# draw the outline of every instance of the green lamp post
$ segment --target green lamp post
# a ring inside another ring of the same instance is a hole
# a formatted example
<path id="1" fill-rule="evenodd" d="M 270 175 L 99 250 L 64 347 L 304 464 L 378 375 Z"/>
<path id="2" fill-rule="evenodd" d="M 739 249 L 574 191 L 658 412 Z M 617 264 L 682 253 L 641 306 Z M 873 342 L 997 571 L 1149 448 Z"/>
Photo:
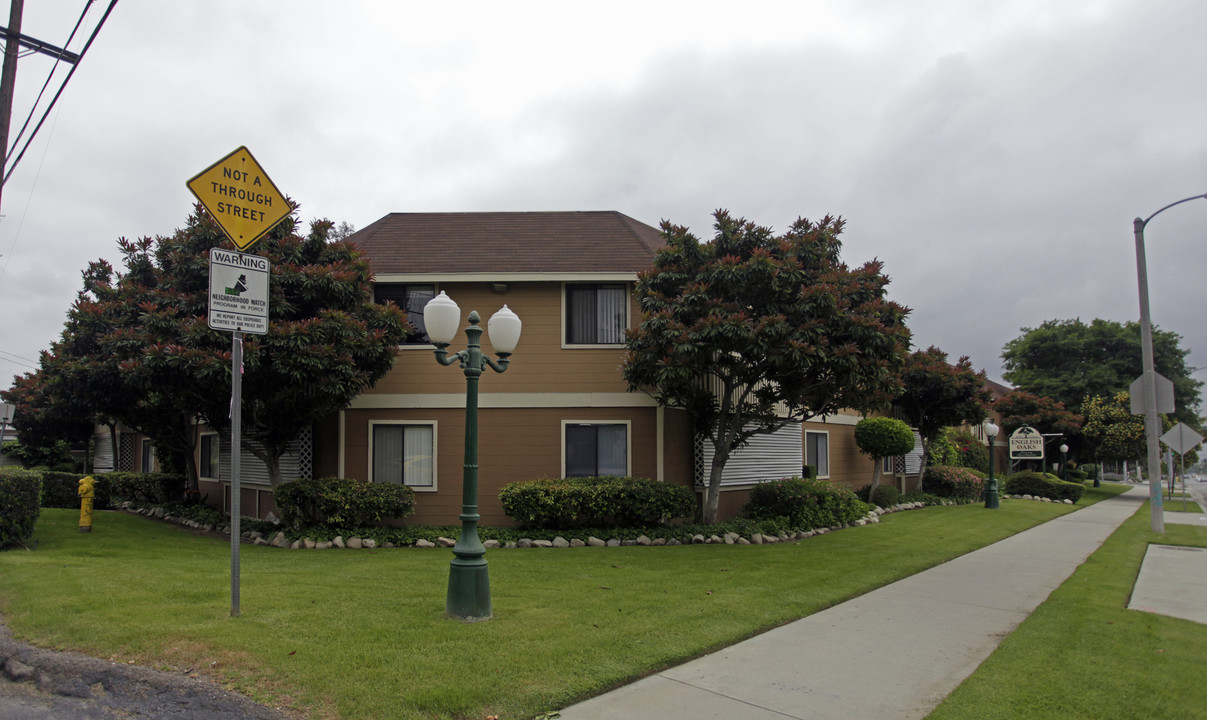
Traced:
<path id="1" fill-rule="evenodd" d="M 984 424 L 984 429 L 989 442 L 989 472 L 985 497 L 985 508 L 990 509 L 998 509 L 1000 506 L 998 485 L 994 475 L 994 442 L 999 429 L 992 421 L 986 420 Z"/>
<path id="2" fill-rule="evenodd" d="M 1067 482 L 1067 453 L 1069 449 L 1068 444 L 1062 444 L 1059 449 L 1062 455 L 1061 470 L 1061 479 Z"/>
<path id="3" fill-rule="evenodd" d="M 450 356 L 446 349 L 455 336 L 460 320 L 460 308 L 443 291 L 425 306 L 424 317 L 427 334 L 436 347 L 435 354 L 437 362 L 446 366 L 458 363 L 463 370 L 467 383 L 465 423 L 465 438 L 461 522 L 461 532 L 453 550 L 454 557 L 451 562 L 445 613 L 446 618 L 471 622 L 487 620 L 493 616 L 485 549 L 478 536 L 478 381 L 487 366 L 499 374 L 506 370 L 521 332 L 521 320 L 505 305 L 490 318 L 487 329 L 492 346 L 499 358 L 497 362 L 482 354 L 480 341 L 483 330 L 479 325 L 481 319 L 476 311 L 471 311 L 468 318 L 470 325 L 465 329 L 467 348 Z"/>

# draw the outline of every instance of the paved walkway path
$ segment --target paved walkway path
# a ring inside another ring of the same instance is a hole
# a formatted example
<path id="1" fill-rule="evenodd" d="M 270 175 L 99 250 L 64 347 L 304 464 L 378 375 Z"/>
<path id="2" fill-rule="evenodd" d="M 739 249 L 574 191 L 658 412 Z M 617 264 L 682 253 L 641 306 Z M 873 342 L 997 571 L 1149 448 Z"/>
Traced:
<path id="1" fill-rule="evenodd" d="M 921 719 L 978 667 L 980 663 L 1147 499 L 1147 486 L 1138 486 L 1125 493 L 1061 517 L 944 564 L 712 654 L 646 678 L 561 711 L 561 720 L 756 720 L 873 718 L 891 720 Z"/>

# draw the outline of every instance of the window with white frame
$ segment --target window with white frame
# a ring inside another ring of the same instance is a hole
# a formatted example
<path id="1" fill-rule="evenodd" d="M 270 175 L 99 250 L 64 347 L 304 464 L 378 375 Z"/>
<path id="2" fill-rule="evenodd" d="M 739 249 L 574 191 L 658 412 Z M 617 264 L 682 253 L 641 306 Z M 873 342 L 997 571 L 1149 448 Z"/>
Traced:
<path id="1" fill-rule="evenodd" d="M 619 345 L 624 343 L 628 317 L 628 286 L 623 283 L 606 284 L 569 284 L 565 286 L 565 323 L 564 336 L 566 345 Z"/>
<path id="2" fill-rule="evenodd" d="M 628 463 L 628 441 L 629 423 L 602 423 L 568 422 L 564 424 L 565 477 L 627 476 L 629 472 Z"/>
<path id="3" fill-rule="evenodd" d="M 200 477 L 210 479 L 219 479 L 220 437 L 217 433 L 202 434 L 200 441 L 200 462 L 199 473 Z"/>
<path id="4" fill-rule="evenodd" d="M 887 475 L 895 474 L 895 456 L 885 456 L 881 458 L 881 470 L 882 474 Z"/>
<path id="5" fill-rule="evenodd" d="M 435 425 L 431 423 L 371 423 L 371 449 L 372 481 L 403 484 L 413 488 L 435 489 Z"/>
<path id="6" fill-rule="evenodd" d="M 392 302 L 406 313 L 407 319 L 413 330 L 403 342 L 407 344 L 427 344 L 431 342 L 426 333 L 426 326 L 424 320 L 424 310 L 427 303 L 435 297 L 435 286 L 430 284 L 379 283 L 374 285 L 374 301 L 378 304 Z"/>
<path id="7" fill-rule="evenodd" d="M 814 467 L 819 478 L 829 476 L 828 442 L 828 433 L 822 432 L 806 432 L 806 464 Z"/>

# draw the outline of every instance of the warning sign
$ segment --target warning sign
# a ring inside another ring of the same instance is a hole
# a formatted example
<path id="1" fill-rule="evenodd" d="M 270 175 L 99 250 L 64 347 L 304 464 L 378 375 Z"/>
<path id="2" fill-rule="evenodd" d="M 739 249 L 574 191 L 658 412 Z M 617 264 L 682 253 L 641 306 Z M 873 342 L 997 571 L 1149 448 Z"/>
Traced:
<path id="1" fill-rule="evenodd" d="M 256 334 L 267 334 L 270 265 L 268 259 L 263 257 L 213 248 L 210 252 L 210 281 L 208 311 L 208 326 L 215 330 L 226 330 Z"/>
<path id="2" fill-rule="evenodd" d="M 239 250 L 246 250 L 290 214 L 291 209 L 284 197 L 264 172 L 246 147 L 242 146 L 187 182 L 188 188 L 203 205 Z"/>

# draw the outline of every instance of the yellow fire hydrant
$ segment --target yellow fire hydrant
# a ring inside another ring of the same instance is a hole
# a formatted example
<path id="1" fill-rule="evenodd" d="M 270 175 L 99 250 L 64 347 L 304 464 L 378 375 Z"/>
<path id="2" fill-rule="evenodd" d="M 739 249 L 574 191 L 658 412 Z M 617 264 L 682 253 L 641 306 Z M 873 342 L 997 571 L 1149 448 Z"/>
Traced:
<path id="1" fill-rule="evenodd" d="M 91 476 L 86 476 L 78 481 L 78 494 L 81 499 L 81 508 L 79 524 L 79 532 L 84 533 L 90 533 L 92 529 L 92 519 L 95 494 L 95 479 Z"/>

